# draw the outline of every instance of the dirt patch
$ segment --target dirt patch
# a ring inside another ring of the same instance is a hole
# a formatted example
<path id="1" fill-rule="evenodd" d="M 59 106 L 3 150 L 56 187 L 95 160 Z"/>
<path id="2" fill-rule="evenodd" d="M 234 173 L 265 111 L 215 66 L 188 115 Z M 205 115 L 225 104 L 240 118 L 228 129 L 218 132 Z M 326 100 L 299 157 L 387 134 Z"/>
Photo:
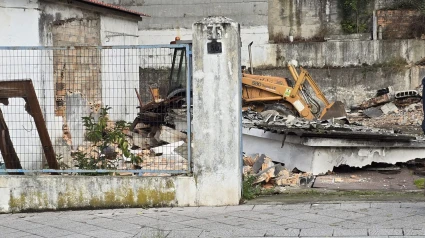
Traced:
<path id="1" fill-rule="evenodd" d="M 320 189 L 309 189 L 307 190 L 288 191 L 287 193 L 267 196 L 261 196 L 255 199 L 246 202 L 246 204 L 252 205 L 267 204 L 284 204 L 307 203 L 315 203 L 324 202 L 329 203 L 349 201 L 355 202 L 357 201 L 378 202 L 382 201 L 389 202 L 421 202 L 425 201 L 425 196 L 423 190 L 407 191 L 400 192 L 390 191 L 361 191 L 357 190 L 349 191 L 343 191 Z"/>
<path id="2" fill-rule="evenodd" d="M 414 182 L 421 177 L 413 174 L 413 172 L 407 168 L 400 168 L 400 169 L 381 171 L 367 171 L 361 170 L 342 173 L 341 172 L 323 176 L 316 177 L 313 188 L 331 189 L 344 190 L 373 190 L 396 191 L 408 191 L 417 189 Z"/>

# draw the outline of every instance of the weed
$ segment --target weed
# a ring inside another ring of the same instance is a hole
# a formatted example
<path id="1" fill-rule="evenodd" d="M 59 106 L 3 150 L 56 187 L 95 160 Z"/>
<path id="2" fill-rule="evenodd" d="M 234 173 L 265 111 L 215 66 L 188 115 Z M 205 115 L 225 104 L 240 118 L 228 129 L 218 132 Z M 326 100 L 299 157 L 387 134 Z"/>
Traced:
<path id="1" fill-rule="evenodd" d="M 121 159 L 125 159 L 122 157 L 130 158 L 129 163 L 136 164 L 142 162 L 140 157 L 130 153 L 129 144 L 126 138 L 124 131 L 128 129 L 129 124 L 123 121 L 118 121 L 114 123 L 110 123 L 108 116 L 108 111 L 112 108 L 107 106 L 101 108 L 98 120 L 96 120 L 91 113 L 88 117 L 83 117 L 83 123 L 87 133 L 85 134 L 86 140 L 93 143 L 88 152 L 79 151 L 71 155 L 78 165 L 75 165 L 81 169 L 89 170 L 102 169 L 116 169 L 117 162 Z"/>
<path id="2" fill-rule="evenodd" d="M 259 185 L 253 183 L 256 179 L 256 177 L 251 175 L 247 175 L 249 176 L 244 176 L 243 185 L 243 191 L 242 195 L 245 200 L 249 200 L 253 199 L 259 195 L 261 194 L 261 189 Z"/>
<path id="3" fill-rule="evenodd" d="M 419 189 L 424 189 L 425 187 L 425 178 L 421 178 L 414 181 L 415 186 Z"/>
<path id="4" fill-rule="evenodd" d="M 57 154 L 56 157 L 56 159 L 58 163 L 61 170 L 64 170 L 69 168 L 69 167 L 64 161 L 63 163 L 63 158 L 62 154 Z"/>
<path id="5" fill-rule="evenodd" d="M 368 27 L 370 24 L 372 13 L 373 12 L 368 9 L 372 1 L 366 0 L 338 0 L 338 7 L 340 8 L 341 18 L 342 18 L 341 25 L 343 31 L 348 34 L 359 33 L 364 33 L 369 31 Z"/>
<path id="6" fill-rule="evenodd" d="M 397 73 L 404 72 L 404 71 L 408 65 L 408 63 L 404 58 L 400 57 L 396 57 L 394 58 L 393 58 L 380 64 L 374 64 L 370 66 L 367 66 L 363 67 L 363 76 L 365 76 L 365 74 L 371 71 L 375 71 L 372 69 L 377 68 L 381 68 L 384 70 L 385 70 L 390 73 Z"/>

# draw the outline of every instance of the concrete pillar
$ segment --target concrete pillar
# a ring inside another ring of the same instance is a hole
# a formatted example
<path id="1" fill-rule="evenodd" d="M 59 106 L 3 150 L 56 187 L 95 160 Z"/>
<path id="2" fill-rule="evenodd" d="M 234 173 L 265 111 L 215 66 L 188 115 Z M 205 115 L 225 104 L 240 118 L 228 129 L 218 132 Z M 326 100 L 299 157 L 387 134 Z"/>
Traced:
<path id="1" fill-rule="evenodd" d="M 241 185 L 242 180 L 241 169 L 242 165 L 241 140 L 241 60 L 240 25 L 230 19 L 223 17 L 209 17 L 193 25 L 193 165 L 193 169 L 196 186 L 196 197 L 198 205 L 205 206 L 235 205 L 239 203 L 241 196 Z"/>
<path id="2" fill-rule="evenodd" d="M 377 19 L 376 12 L 374 9 L 373 14 L 372 22 L 373 24 L 373 37 L 372 35 L 373 40 L 377 40 L 378 34 L 378 23 Z"/>

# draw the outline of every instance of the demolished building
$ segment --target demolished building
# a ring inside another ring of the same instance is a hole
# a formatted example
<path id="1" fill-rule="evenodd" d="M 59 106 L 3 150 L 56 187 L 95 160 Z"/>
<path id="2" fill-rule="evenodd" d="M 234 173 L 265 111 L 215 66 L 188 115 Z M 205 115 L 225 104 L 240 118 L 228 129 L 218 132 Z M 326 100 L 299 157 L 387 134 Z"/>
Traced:
<path id="1" fill-rule="evenodd" d="M 296 168 L 305 171 L 310 171 L 316 175 L 325 173 L 341 165 L 346 165 L 356 167 L 362 167 L 375 162 L 380 162 L 392 164 L 422 158 L 425 153 L 425 139 L 420 126 L 423 118 L 422 104 L 417 102 L 417 94 L 413 93 L 411 98 L 415 98 L 412 104 L 405 104 L 397 106 L 390 100 L 384 100 L 378 103 L 364 103 L 362 109 L 366 109 L 375 106 L 375 110 L 381 110 L 380 114 L 370 119 L 368 112 L 364 113 L 362 110 L 349 113 L 347 118 L 350 123 L 345 120 L 332 119 L 325 121 L 309 121 L 293 117 L 267 113 L 258 113 L 251 111 L 244 111 L 243 128 L 243 138 L 245 153 L 266 153 L 277 161 L 284 163 L 289 169 Z M 382 96 L 377 100 L 372 98 L 371 101 L 376 102 L 380 100 Z"/>

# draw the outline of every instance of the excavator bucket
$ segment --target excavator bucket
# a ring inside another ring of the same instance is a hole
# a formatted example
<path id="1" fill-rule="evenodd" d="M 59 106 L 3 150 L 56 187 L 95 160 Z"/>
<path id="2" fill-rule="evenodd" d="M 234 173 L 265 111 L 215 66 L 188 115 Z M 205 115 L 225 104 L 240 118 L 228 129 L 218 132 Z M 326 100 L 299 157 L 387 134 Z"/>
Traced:
<path id="1" fill-rule="evenodd" d="M 334 101 L 336 102 L 332 103 L 325 108 L 322 112 L 320 119 L 322 120 L 326 120 L 334 118 L 346 118 L 347 116 L 345 106 L 341 101 Z"/>

